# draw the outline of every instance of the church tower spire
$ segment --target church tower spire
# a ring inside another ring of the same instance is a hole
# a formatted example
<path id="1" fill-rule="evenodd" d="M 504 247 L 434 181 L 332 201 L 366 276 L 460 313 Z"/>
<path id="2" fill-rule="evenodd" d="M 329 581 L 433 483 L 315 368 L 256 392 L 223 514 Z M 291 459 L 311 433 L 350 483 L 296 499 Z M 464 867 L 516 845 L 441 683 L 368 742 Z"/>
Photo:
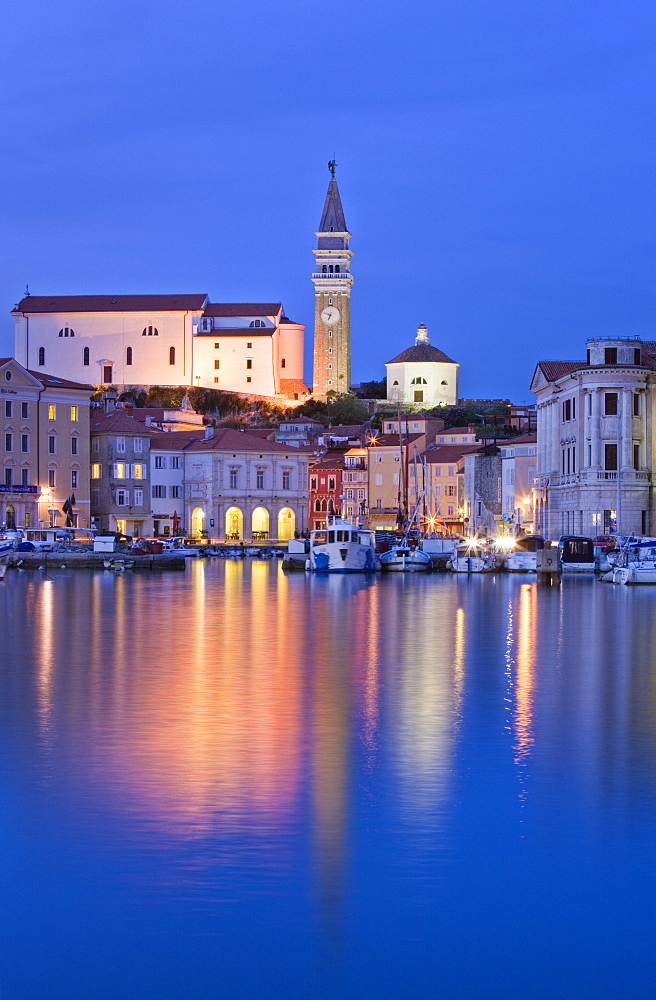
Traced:
<path id="1" fill-rule="evenodd" d="M 353 280 L 350 270 L 351 253 L 349 246 L 351 235 L 348 231 L 336 177 L 336 163 L 332 159 L 328 165 L 331 174 L 317 237 L 317 247 L 314 252 L 315 264 L 312 280 L 315 287 L 314 359 L 313 390 L 315 394 L 325 395 L 329 392 L 342 393 L 348 392 L 350 387 L 350 290 Z"/>

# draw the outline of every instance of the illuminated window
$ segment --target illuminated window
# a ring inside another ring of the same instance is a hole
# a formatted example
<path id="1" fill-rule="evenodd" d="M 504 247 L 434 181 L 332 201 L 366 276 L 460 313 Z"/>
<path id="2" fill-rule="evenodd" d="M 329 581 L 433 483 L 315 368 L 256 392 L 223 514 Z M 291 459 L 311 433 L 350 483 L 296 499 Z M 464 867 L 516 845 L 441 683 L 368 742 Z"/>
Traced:
<path id="1" fill-rule="evenodd" d="M 56 404 L 48 404 L 48 420 L 56 420 Z"/>
<path id="2" fill-rule="evenodd" d="M 139 480 L 144 479 L 146 474 L 145 469 L 145 465 L 141 463 L 135 463 L 133 466 L 133 474 L 132 478 Z"/>
<path id="3" fill-rule="evenodd" d="M 117 479 L 123 479 L 127 478 L 126 473 L 127 468 L 125 463 L 119 462 L 115 463 L 114 470 L 114 477 Z"/>
<path id="4" fill-rule="evenodd" d="M 214 383 L 219 383 L 219 377 L 214 377 Z"/>
<path id="5" fill-rule="evenodd" d="M 214 368 L 215 370 L 219 370 L 220 368 L 220 361 L 219 359 L 215 359 L 214 362 Z"/>
<path id="6" fill-rule="evenodd" d="M 74 422 L 78 421 L 78 405 L 72 405 L 70 409 L 70 419 Z"/>
<path id="7" fill-rule="evenodd" d="M 91 479 L 101 479 L 101 463 L 92 463 L 91 468 Z"/>

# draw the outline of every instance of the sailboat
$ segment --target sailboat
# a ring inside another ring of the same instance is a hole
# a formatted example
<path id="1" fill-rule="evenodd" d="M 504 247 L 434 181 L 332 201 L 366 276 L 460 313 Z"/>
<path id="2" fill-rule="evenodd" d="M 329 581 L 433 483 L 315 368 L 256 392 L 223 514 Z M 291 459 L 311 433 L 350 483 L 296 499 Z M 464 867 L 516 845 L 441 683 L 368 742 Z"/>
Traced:
<path id="1" fill-rule="evenodd" d="M 382 570 L 388 572 L 424 572 L 432 570 L 432 563 L 431 556 L 420 548 L 417 543 L 413 544 L 411 531 L 424 495 L 423 493 L 415 507 L 410 520 L 405 527 L 403 534 L 398 543 L 391 546 L 387 551 L 380 554 L 379 558 Z"/>

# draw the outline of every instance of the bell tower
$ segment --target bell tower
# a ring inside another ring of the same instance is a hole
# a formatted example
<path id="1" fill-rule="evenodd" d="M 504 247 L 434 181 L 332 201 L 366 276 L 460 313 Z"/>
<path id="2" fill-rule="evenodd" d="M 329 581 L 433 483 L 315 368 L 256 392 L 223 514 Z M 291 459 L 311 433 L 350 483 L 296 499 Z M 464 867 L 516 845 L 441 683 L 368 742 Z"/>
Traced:
<path id="1" fill-rule="evenodd" d="M 335 174 L 336 164 L 333 159 L 327 164 L 331 174 L 317 238 L 317 248 L 314 252 L 315 264 L 312 280 L 315 288 L 314 359 L 313 382 L 313 394 L 323 396 L 332 391 L 338 394 L 349 392 L 350 386 L 350 291 L 353 280 L 350 270 L 350 259 L 353 253 L 348 249 L 351 235 L 348 231 Z"/>

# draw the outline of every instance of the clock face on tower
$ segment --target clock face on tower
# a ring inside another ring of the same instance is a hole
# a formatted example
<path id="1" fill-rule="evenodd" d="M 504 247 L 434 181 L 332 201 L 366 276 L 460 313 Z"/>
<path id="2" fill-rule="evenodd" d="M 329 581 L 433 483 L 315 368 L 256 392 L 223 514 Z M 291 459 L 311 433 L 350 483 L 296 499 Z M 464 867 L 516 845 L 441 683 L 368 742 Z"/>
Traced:
<path id="1" fill-rule="evenodd" d="M 340 320 L 340 311 L 334 306 L 326 306 L 321 313 L 321 318 L 324 324 L 329 325 L 334 325 Z"/>

